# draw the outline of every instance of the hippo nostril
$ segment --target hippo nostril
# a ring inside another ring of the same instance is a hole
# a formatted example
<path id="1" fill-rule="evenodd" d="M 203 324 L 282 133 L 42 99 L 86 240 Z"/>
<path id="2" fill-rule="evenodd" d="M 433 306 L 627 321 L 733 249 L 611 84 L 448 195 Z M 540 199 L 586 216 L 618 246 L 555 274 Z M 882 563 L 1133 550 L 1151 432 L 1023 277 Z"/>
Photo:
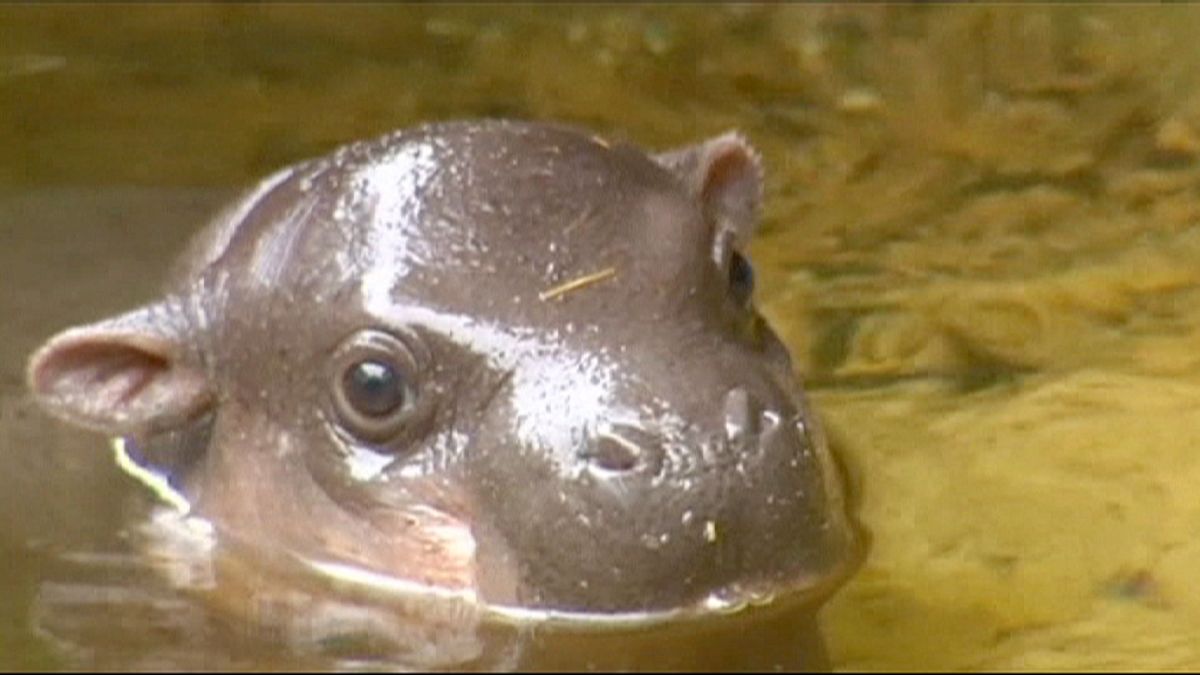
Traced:
<path id="1" fill-rule="evenodd" d="M 782 418 L 778 412 L 773 410 L 763 410 L 759 416 L 760 430 L 759 443 L 760 447 L 767 448 L 771 447 L 781 436 L 781 430 L 783 429 Z"/>
<path id="2" fill-rule="evenodd" d="M 603 471 L 618 473 L 640 470 L 652 475 L 661 470 L 664 456 L 663 437 L 637 425 L 623 424 L 610 425 L 606 424 L 596 431 L 587 447 L 580 453 L 580 457 L 593 466 Z"/>
<path id="3" fill-rule="evenodd" d="M 616 433 L 605 431 L 597 434 L 590 447 L 585 453 L 585 459 L 602 469 L 615 472 L 628 472 L 636 467 L 643 452 L 640 446 Z"/>
<path id="4" fill-rule="evenodd" d="M 762 410 L 759 415 L 759 422 L 761 434 L 765 435 L 773 432 L 781 426 L 782 419 L 779 413 L 773 410 Z"/>
<path id="5" fill-rule="evenodd" d="M 744 388 L 738 387 L 728 392 L 725 399 L 724 414 L 724 422 L 727 441 L 734 443 L 747 439 L 751 439 L 759 435 L 762 418 L 761 407 Z"/>

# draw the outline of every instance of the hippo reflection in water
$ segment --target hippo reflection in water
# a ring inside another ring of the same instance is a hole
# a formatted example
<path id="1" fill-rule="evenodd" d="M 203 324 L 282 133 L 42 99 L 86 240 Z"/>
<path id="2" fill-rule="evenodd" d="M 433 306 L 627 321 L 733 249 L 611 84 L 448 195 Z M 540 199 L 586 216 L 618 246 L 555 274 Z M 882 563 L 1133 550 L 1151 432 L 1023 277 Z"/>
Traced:
<path id="1" fill-rule="evenodd" d="M 62 332 L 32 356 L 28 380 L 41 405 L 67 421 L 125 439 L 126 459 L 167 478 L 193 518 L 260 551 L 283 551 L 337 570 L 356 570 L 469 601 L 500 614 L 598 627 L 699 619 L 791 597 L 808 609 L 793 630 L 812 633 L 812 612 L 853 568 L 859 547 L 844 505 L 840 478 L 780 343 L 752 306 L 753 272 L 742 252 L 756 224 L 762 181 L 758 156 L 741 136 L 730 134 L 656 156 L 564 126 L 486 121 L 433 124 L 350 145 L 271 175 L 228 208 L 198 235 L 179 262 L 161 299 L 117 317 Z"/>

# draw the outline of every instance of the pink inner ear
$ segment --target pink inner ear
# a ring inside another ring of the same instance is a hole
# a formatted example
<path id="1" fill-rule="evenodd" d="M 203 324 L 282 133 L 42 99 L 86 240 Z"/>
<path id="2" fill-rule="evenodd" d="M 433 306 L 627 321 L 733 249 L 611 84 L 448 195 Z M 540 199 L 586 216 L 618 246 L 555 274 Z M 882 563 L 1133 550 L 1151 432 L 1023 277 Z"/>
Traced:
<path id="1" fill-rule="evenodd" d="M 154 377 L 170 368 L 167 360 L 151 353 L 120 345 L 83 343 L 76 345 L 69 345 L 58 353 L 56 359 L 46 364 L 48 372 L 42 371 L 51 382 L 79 389 L 100 387 L 115 404 L 127 404 L 152 381 Z"/>
<path id="2" fill-rule="evenodd" d="M 706 207 L 724 219 L 727 227 L 731 227 L 736 239 L 741 243 L 748 239 L 755 225 L 758 206 L 761 196 L 761 170 L 758 157 L 747 143 L 738 136 L 730 134 L 712 142 L 708 153 L 700 197 Z"/>
<path id="3" fill-rule="evenodd" d="M 55 338 L 34 356 L 29 369 L 30 387 L 41 403 L 53 414 L 78 425 L 116 434 L 161 430 L 186 420 L 204 408 L 208 399 L 208 384 L 198 372 L 174 362 L 170 357 L 171 345 L 154 336 L 107 333 L 86 327 L 69 331 Z"/>

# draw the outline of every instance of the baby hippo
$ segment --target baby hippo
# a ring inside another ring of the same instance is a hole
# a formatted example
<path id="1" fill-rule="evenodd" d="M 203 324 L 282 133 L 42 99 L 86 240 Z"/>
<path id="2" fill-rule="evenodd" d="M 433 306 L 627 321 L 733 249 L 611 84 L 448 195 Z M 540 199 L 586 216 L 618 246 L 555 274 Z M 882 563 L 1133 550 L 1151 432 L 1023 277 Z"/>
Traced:
<path id="1" fill-rule="evenodd" d="M 46 410 L 67 421 L 125 440 L 130 460 L 164 476 L 191 512 L 223 534 L 265 551 L 283 551 L 339 569 L 354 569 L 532 616 L 603 619 L 724 614 L 789 596 L 814 609 L 853 568 L 859 544 L 845 509 L 839 475 L 781 344 L 752 306 L 754 276 L 744 251 L 756 224 L 763 179 L 757 153 L 736 133 L 658 155 L 566 126 L 506 121 L 435 123 L 347 146 L 271 175 L 221 213 L 188 247 L 159 299 L 122 315 L 62 332 L 30 359 L 28 384 Z"/>

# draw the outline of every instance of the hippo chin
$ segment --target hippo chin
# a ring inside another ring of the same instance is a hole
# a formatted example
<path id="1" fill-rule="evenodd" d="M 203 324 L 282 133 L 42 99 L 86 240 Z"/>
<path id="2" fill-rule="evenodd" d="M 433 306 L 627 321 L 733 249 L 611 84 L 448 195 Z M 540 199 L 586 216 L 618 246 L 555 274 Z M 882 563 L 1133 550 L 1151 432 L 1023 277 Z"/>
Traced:
<path id="1" fill-rule="evenodd" d="M 468 598 L 499 611 L 604 620 L 717 612 L 791 595 L 814 607 L 852 570 L 860 547 L 845 509 L 839 476 L 781 344 L 752 307 L 753 272 L 742 252 L 755 227 L 762 180 L 757 153 L 734 133 L 675 151 L 654 155 L 565 126 L 497 121 L 433 124 L 350 145 L 271 175 L 236 201 L 199 234 L 176 265 L 161 299 L 122 315 L 56 335 L 31 358 L 28 384 L 45 409 L 70 422 L 124 439 L 127 458 L 166 477 L 194 515 L 241 542 Z"/>

